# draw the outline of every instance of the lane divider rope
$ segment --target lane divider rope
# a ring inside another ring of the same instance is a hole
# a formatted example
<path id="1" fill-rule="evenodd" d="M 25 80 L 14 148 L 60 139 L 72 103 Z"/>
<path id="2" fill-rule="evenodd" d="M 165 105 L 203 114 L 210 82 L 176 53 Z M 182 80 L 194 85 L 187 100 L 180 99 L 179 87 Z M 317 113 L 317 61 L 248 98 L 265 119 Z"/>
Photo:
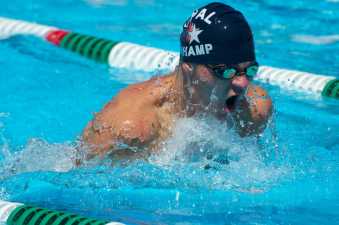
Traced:
<path id="1" fill-rule="evenodd" d="M 5 39 L 17 35 L 33 35 L 41 38 L 55 45 L 66 49 L 98 62 L 105 63 L 112 67 L 116 67 L 134 69 L 147 71 L 162 70 L 174 70 L 179 62 L 179 57 L 178 53 L 126 42 L 113 41 L 63 30 L 53 27 L 36 24 L 28 22 L 0 17 L 0 39 Z M 254 79 L 274 85 L 293 90 L 306 92 L 333 98 L 339 99 L 339 79 L 332 76 L 318 75 L 310 73 L 275 68 L 267 66 L 260 66 L 258 74 Z"/>
<path id="2" fill-rule="evenodd" d="M 0 200 L 0 223 L 5 223 L 8 225 L 124 225 L 123 223 L 117 222 L 110 222 L 96 219 L 92 218 L 83 217 L 75 214 L 36 207 L 31 206 L 19 203 L 14 203 Z"/>

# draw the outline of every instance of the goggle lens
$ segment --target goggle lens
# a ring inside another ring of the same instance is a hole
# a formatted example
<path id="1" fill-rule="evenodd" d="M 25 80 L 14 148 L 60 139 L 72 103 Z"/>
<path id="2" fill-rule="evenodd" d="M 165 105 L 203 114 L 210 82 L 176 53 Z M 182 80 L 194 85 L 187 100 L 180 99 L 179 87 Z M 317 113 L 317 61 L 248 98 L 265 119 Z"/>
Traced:
<path id="1" fill-rule="evenodd" d="M 243 74 L 245 74 L 248 78 L 252 78 L 257 74 L 259 67 L 257 62 L 254 63 L 246 68 L 244 72 L 239 72 L 238 68 L 236 67 L 222 68 L 218 67 L 214 67 L 210 65 L 206 65 L 211 69 L 212 69 L 217 76 L 224 79 L 230 79 L 237 75 L 239 76 Z"/>
<path id="2" fill-rule="evenodd" d="M 249 66 L 246 70 L 246 75 L 249 77 L 253 78 L 257 73 L 259 68 L 258 65 L 251 65 L 253 66 Z"/>
<path id="3" fill-rule="evenodd" d="M 222 77 L 226 79 L 229 79 L 235 76 L 237 71 L 233 68 L 229 68 L 231 69 L 225 69 L 223 73 L 222 72 Z"/>

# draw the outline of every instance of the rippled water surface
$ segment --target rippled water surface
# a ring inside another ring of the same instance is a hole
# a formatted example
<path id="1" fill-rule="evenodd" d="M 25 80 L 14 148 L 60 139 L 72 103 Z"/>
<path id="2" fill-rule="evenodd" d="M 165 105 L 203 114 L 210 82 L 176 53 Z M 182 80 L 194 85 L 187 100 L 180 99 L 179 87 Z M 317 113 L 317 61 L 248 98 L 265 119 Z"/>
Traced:
<path id="1" fill-rule="evenodd" d="M 149 162 L 137 161 L 129 165 L 111 167 L 108 159 L 91 163 L 81 168 L 73 168 L 72 162 L 78 138 L 86 124 L 96 112 L 120 90 L 129 84 L 145 80 L 155 75 L 159 75 L 159 71 L 148 73 L 137 71 L 120 70 L 100 65 L 32 37 L 21 36 L 0 41 L 0 169 L 0 199 L 27 203 L 132 224 L 338 224 L 339 220 L 339 102 L 264 85 L 272 97 L 275 107 L 274 117 L 259 141 L 250 138 L 242 139 L 222 124 L 210 118 L 192 118 L 179 120 L 175 127 L 173 136 L 164 143 L 161 150 L 162 154 L 152 156 Z M 191 12 L 207 1 L 101 0 L 73 1 L 69 0 L 51 1 L 1 0 L 0 16 L 26 20 L 116 40 L 128 41 L 175 51 L 179 49 L 178 35 L 182 23 Z M 283 1 L 272 0 L 248 1 L 233 0 L 227 2 L 244 12 L 252 27 L 255 36 L 258 61 L 263 65 L 294 69 L 339 77 L 339 2 L 335 0 Z"/>

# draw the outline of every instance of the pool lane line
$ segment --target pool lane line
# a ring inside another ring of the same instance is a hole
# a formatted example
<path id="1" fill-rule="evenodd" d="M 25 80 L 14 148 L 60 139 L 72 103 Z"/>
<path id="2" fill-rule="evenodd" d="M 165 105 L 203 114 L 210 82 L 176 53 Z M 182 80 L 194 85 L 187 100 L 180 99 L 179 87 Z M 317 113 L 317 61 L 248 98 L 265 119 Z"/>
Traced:
<path id="1" fill-rule="evenodd" d="M 5 39 L 15 35 L 33 35 L 41 38 L 55 45 L 76 53 L 101 63 L 105 63 L 112 67 L 133 69 L 146 71 L 163 70 L 174 70 L 179 61 L 179 57 L 178 53 L 126 42 L 113 41 L 88 35 L 70 32 L 53 27 L 0 17 L 0 39 Z M 274 68 L 267 66 L 260 66 L 258 74 L 254 79 L 263 82 L 278 86 L 287 89 L 305 92 L 332 98 L 339 99 L 339 80 L 335 77 L 290 70 Z"/>
<path id="2" fill-rule="evenodd" d="M 0 17 L 0 40 L 8 38 L 12 36 L 19 35 L 33 35 L 41 38 L 44 39 L 47 33 L 53 30 L 57 30 L 57 28 L 51 26 L 47 26 L 18 20 L 11 19 Z"/>
<path id="3" fill-rule="evenodd" d="M 285 89 L 301 91 L 338 99 L 339 99 L 339 80 L 334 77 L 322 75 L 318 75 L 310 73 L 290 70 L 274 68 L 266 66 L 260 66 L 258 74 L 255 79 L 259 80 L 259 81 L 268 83 L 272 85 L 277 85 Z"/>
<path id="4" fill-rule="evenodd" d="M 75 214 L 42 208 L 27 205 L 20 203 L 16 203 L 4 201 L 0 201 L 0 223 L 5 223 L 8 225 L 37 225 L 35 224 L 43 225 L 125 225 L 120 222 L 112 222 L 91 218 L 83 217 Z"/>

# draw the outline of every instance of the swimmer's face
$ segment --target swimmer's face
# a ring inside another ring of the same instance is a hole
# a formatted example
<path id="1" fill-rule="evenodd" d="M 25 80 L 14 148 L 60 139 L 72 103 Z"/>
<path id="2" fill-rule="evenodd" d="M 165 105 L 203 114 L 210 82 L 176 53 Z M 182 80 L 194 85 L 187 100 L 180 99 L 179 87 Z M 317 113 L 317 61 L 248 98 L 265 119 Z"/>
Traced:
<path id="1" fill-rule="evenodd" d="M 209 66 L 201 64 L 191 64 L 191 72 L 187 79 L 186 86 L 188 88 L 191 95 L 192 101 L 201 104 L 206 107 L 209 106 L 213 108 L 220 109 L 224 107 L 227 100 L 235 96 L 239 96 L 244 94 L 249 84 L 249 80 L 246 75 L 242 73 L 229 79 L 223 79 L 217 76 L 213 70 Z M 237 65 L 239 72 L 244 71 L 252 62 L 245 62 Z M 217 66 L 224 66 L 222 65 L 214 65 Z"/>

